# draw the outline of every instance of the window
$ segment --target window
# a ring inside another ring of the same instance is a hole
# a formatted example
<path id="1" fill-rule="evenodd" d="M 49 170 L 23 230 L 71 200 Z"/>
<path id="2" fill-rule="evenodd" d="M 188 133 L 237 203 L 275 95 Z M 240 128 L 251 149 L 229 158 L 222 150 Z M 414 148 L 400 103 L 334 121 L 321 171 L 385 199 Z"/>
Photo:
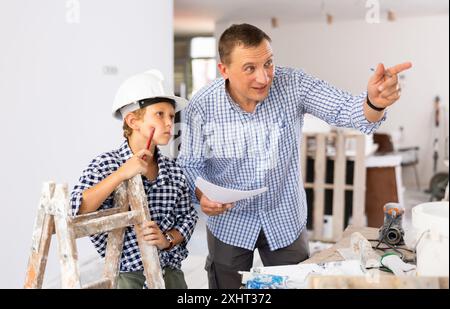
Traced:
<path id="1" fill-rule="evenodd" d="M 214 37 L 210 36 L 176 36 L 174 42 L 174 89 L 176 94 L 190 99 L 194 93 L 215 79 L 217 75 L 216 66 L 216 41 Z"/>
<path id="2" fill-rule="evenodd" d="M 204 86 L 208 84 L 216 78 L 216 41 L 214 37 L 195 37 L 191 39 L 190 46 L 190 52 L 192 79 L 192 88 L 189 93 L 189 98 Z"/>

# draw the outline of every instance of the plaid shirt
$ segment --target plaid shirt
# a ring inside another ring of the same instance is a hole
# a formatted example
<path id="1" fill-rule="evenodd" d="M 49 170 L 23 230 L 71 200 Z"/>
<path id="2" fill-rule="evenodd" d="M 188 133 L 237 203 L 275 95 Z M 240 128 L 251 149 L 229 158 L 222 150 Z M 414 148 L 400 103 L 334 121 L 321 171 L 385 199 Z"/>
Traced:
<path id="1" fill-rule="evenodd" d="M 268 191 L 257 196 L 236 202 L 235 207 L 220 215 L 208 217 L 207 226 L 214 236 L 223 242 L 235 246 L 253 250 L 261 229 L 263 230 L 271 250 L 286 247 L 294 242 L 306 225 L 307 217 L 307 209 L 305 193 L 299 165 L 301 134 L 305 113 L 309 113 L 334 126 L 356 128 L 368 135 L 380 126 L 381 122 L 371 123 L 366 120 L 363 110 L 363 103 L 366 97 L 366 92 L 356 96 L 338 89 L 297 69 L 276 67 L 273 82 L 268 97 L 257 105 L 253 113 L 244 112 L 231 98 L 226 90 L 226 82 L 222 79 L 218 79 L 195 94 L 185 111 L 186 128 L 182 135 L 181 151 L 177 161 L 183 168 L 188 180 L 193 200 L 199 203 L 194 193 L 196 176 L 200 176 L 220 186 L 242 190 L 256 189 L 264 186 L 268 187 Z"/>
<path id="2" fill-rule="evenodd" d="M 192 234 L 198 218 L 197 212 L 190 202 L 189 190 L 186 179 L 179 166 L 172 160 L 163 156 L 158 149 L 156 153 L 159 171 L 157 178 L 151 183 L 146 177 L 142 177 L 150 212 L 151 219 L 157 223 L 160 229 L 164 232 L 175 228 L 184 236 L 185 240 L 168 251 L 162 251 L 158 250 L 160 262 L 162 268 L 168 267 L 177 269 L 181 269 L 181 261 L 187 257 L 188 253 L 186 245 Z M 98 183 L 115 171 L 133 155 L 127 141 L 124 141 L 119 149 L 99 155 L 94 159 L 83 172 L 78 184 L 74 188 L 71 194 L 72 215 L 77 215 L 82 201 L 82 193 L 87 189 Z M 123 249 L 120 264 L 120 271 L 125 272 L 143 270 L 143 266 L 135 232 L 132 227 L 126 227 Z M 99 254 L 104 258 L 106 251 L 107 233 L 91 235 L 90 238 Z M 99 209 L 106 209 L 114 207 L 113 202 L 113 193 L 103 203 Z"/>

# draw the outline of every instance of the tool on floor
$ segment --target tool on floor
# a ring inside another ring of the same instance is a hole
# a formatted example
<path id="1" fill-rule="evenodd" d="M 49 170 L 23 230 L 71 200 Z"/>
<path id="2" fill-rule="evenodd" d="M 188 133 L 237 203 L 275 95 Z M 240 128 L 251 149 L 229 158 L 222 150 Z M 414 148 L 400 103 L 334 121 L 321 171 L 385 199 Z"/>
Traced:
<path id="1" fill-rule="evenodd" d="M 396 203 L 388 203 L 383 207 L 384 213 L 384 221 L 383 225 L 380 229 L 379 234 L 379 239 L 380 243 L 383 242 L 389 245 L 395 246 L 404 244 L 404 231 L 402 225 L 402 219 L 404 212 L 404 208 L 400 204 Z"/>
<path id="2" fill-rule="evenodd" d="M 150 150 L 151 141 L 152 141 L 154 135 L 155 129 L 156 128 L 151 127 L 150 130 L 149 136 L 146 147 L 147 150 Z M 144 160 L 146 160 L 146 155 L 145 155 L 141 158 Z"/>
<path id="3" fill-rule="evenodd" d="M 125 229 L 129 226 L 135 226 L 151 219 L 146 196 L 140 175 L 137 175 L 122 184 L 114 191 L 114 208 L 107 209 L 72 217 L 66 184 L 57 184 L 50 182 L 44 183 L 33 232 L 31 254 L 28 264 L 24 288 L 41 288 L 47 260 L 52 234 L 56 234 L 58 244 L 59 258 L 61 269 L 62 288 L 116 288 L 121 254 L 122 254 Z M 104 278 L 82 287 L 80 280 L 80 273 L 78 265 L 78 254 L 75 239 L 108 231 L 108 239 L 105 259 Z M 165 288 L 157 250 L 156 246 L 148 245 L 143 239 L 143 235 L 136 233 L 148 288 Z"/>
<path id="4" fill-rule="evenodd" d="M 399 203 L 388 203 L 383 206 L 384 216 L 384 221 L 382 226 L 380 227 L 378 239 L 373 239 L 368 241 L 376 241 L 378 242 L 373 248 L 380 251 L 393 253 L 394 252 L 405 262 L 414 261 L 406 252 L 414 253 L 415 249 L 409 248 L 405 245 L 404 236 L 405 233 L 402 224 L 402 220 L 405 210 Z M 381 243 L 385 246 L 380 247 Z"/>

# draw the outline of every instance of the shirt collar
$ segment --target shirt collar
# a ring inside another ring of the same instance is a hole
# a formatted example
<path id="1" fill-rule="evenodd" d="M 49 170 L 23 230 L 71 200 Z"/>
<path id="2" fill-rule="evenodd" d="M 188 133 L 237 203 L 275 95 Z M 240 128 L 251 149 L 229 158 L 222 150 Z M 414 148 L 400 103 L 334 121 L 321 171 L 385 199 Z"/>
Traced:
<path id="1" fill-rule="evenodd" d="M 169 179 L 169 175 L 168 171 L 167 162 L 168 158 L 163 155 L 158 147 L 156 147 L 155 155 L 156 155 L 158 167 L 158 175 L 155 181 L 151 183 L 161 186 L 168 184 Z M 133 152 L 129 146 L 127 139 L 122 144 L 119 149 L 119 153 L 122 160 L 122 164 L 124 163 L 133 156 Z M 145 177 L 144 180 L 148 181 Z"/>
<path id="2" fill-rule="evenodd" d="M 119 153 L 120 157 L 122 160 L 123 161 L 122 164 L 124 163 L 133 156 L 133 154 L 127 140 L 124 140 L 119 149 Z"/>
<path id="3" fill-rule="evenodd" d="M 224 80 L 223 86 L 223 90 L 225 94 L 226 100 L 229 105 L 230 110 L 231 109 L 233 109 L 236 111 L 243 114 L 247 113 L 240 107 L 238 103 L 234 101 L 229 92 L 227 88 L 228 82 L 228 80 Z"/>
<path id="4" fill-rule="evenodd" d="M 263 101 L 258 102 L 255 108 L 255 109 L 254 113 L 249 113 L 242 109 L 238 103 L 234 101 L 229 92 L 227 88 L 228 83 L 229 83 L 228 79 L 224 79 L 224 81 L 222 87 L 225 94 L 226 100 L 230 105 L 230 108 L 235 110 L 242 114 L 252 115 L 255 114 L 260 107 L 267 99 L 266 97 Z M 270 91 L 269 89 L 269 93 L 270 95 Z"/>

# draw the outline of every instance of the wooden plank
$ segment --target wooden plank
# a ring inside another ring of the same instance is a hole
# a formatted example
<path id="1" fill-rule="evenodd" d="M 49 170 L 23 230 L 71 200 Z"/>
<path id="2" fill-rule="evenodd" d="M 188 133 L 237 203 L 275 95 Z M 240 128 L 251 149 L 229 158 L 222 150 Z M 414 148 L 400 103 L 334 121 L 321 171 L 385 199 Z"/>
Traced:
<path id="1" fill-rule="evenodd" d="M 120 262 L 121 255 L 123 250 L 123 244 L 125 232 L 125 228 L 118 228 L 110 232 L 109 231 L 105 259 L 105 263 L 104 274 L 105 278 L 109 279 L 111 286 L 114 290 L 117 286 L 117 278 L 119 270 Z M 127 192 L 126 183 L 122 183 L 115 191 L 114 196 L 114 204 L 116 208 L 122 211 L 128 211 L 129 205 L 127 196 Z"/>
<path id="2" fill-rule="evenodd" d="M 78 259 L 76 247 L 76 242 L 74 232 L 70 224 L 70 207 L 68 197 L 68 192 L 67 185 L 62 185 L 58 184 L 55 189 L 55 193 L 52 202 L 54 206 L 55 216 L 55 222 L 56 236 L 58 243 L 59 259 L 61 267 L 61 279 L 63 288 L 81 288 L 80 279 L 80 275 L 78 265 Z"/>
<path id="3" fill-rule="evenodd" d="M 335 185 L 326 183 L 323 185 L 325 189 L 329 189 L 333 190 Z M 314 188 L 314 183 L 305 183 L 304 185 L 305 189 L 308 188 Z M 353 185 L 345 185 L 343 186 L 344 190 L 353 190 Z"/>
<path id="4" fill-rule="evenodd" d="M 356 143 L 356 154 L 354 168 L 354 184 L 352 210 L 352 225 L 359 227 L 365 226 L 365 212 L 365 201 L 366 179 L 365 152 L 365 139 L 364 135 L 355 135 Z"/>
<path id="5" fill-rule="evenodd" d="M 104 217 L 110 215 L 116 214 L 122 212 L 120 208 L 114 207 L 115 208 L 106 209 L 90 213 L 82 214 L 83 215 L 78 215 L 72 218 L 71 221 L 74 224 L 76 224 L 94 219 Z"/>
<path id="6" fill-rule="evenodd" d="M 140 211 L 125 211 L 125 212 L 107 216 L 102 218 L 97 218 L 83 222 L 73 225 L 75 237 L 76 239 L 100 233 L 105 232 L 111 231 L 115 229 L 137 224 L 141 222 L 142 218 Z"/>
<path id="7" fill-rule="evenodd" d="M 335 141 L 335 148 L 336 152 L 334 164 L 333 198 L 332 211 L 333 234 L 332 235 L 334 242 L 341 238 L 344 230 L 345 200 L 346 163 L 345 144 L 345 138 L 342 132 L 337 135 Z"/>
<path id="8" fill-rule="evenodd" d="M 355 160 L 355 156 L 353 154 L 349 154 L 346 156 L 346 160 L 347 162 L 349 161 L 351 162 Z M 310 152 L 307 154 L 308 158 L 314 158 L 315 156 L 315 152 L 308 151 Z M 327 159 L 332 160 L 336 159 L 335 158 L 335 155 L 333 154 L 327 154 Z"/>
<path id="9" fill-rule="evenodd" d="M 149 245 L 143 239 L 143 237 L 135 228 L 142 260 L 144 267 L 144 273 L 147 280 L 147 284 L 149 288 L 157 289 L 161 289 L 165 288 L 158 254 L 156 246 Z M 143 185 L 141 175 L 139 174 L 129 180 L 127 190 L 129 202 L 132 210 L 137 210 L 142 212 L 142 222 L 151 220 L 147 201 L 147 197 Z"/>
<path id="10" fill-rule="evenodd" d="M 110 289 L 111 287 L 111 282 L 109 278 L 104 278 L 99 280 L 88 284 L 84 286 L 83 285 L 83 289 Z"/>
<path id="11" fill-rule="evenodd" d="M 300 158 L 301 166 L 301 170 L 300 170 L 302 174 L 303 183 L 306 183 L 307 167 L 307 163 L 308 143 L 308 137 L 307 135 L 303 135 L 302 137 L 301 144 L 301 153 Z"/>
<path id="12" fill-rule="evenodd" d="M 449 289 L 449 277 L 439 277 L 439 284 L 441 289 Z"/>
<path id="13" fill-rule="evenodd" d="M 25 281 L 24 288 L 42 288 L 43 279 L 45 270 L 52 233 L 54 229 L 54 221 L 53 216 L 46 213 L 47 204 L 50 203 L 54 193 L 55 186 L 55 182 L 46 182 L 43 186 L 36 219 L 34 224 L 32 240 L 31 253 L 28 264 Z"/>
<path id="14" fill-rule="evenodd" d="M 308 277 L 308 288 L 315 289 L 434 289 L 445 288 L 445 284 L 448 286 L 448 277 L 444 278 L 434 277 L 385 276 L 386 275 L 374 276 L 327 276 L 313 275 Z"/>
<path id="15" fill-rule="evenodd" d="M 325 191 L 324 186 L 325 182 L 326 164 L 326 136 L 323 134 L 316 134 L 316 152 L 314 168 L 314 186 L 313 219 L 313 228 L 314 232 L 313 235 L 314 239 L 319 240 L 323 238 L 323 223 L 324 217 Z"/>

